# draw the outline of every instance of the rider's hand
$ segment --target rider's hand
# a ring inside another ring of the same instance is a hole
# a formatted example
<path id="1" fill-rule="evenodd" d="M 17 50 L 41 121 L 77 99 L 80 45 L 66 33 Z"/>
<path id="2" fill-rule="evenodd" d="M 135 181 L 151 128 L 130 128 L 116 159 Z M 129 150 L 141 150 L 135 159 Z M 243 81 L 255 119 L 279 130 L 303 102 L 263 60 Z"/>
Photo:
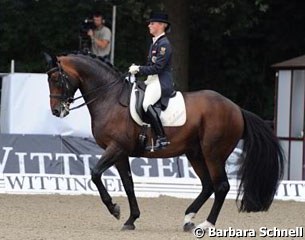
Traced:
<path id="1" fill-rule="evenodd" d="M 134 75 L 138 73 L 139 71 L 139 67 L 141 66 L 135 65 L 134 64 L 130 66 L 129 69 L 129 73 L 133 74 Z"/>

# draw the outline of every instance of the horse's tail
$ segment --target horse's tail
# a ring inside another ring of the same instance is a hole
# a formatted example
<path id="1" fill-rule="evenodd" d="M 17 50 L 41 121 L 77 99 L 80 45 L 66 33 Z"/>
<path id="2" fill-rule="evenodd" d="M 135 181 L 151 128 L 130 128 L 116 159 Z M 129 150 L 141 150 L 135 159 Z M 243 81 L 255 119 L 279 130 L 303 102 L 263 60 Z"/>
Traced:
<path id="1" fill-rule="evenodd" d="M 240 183 L 237 198 L 238 201 L 240 194 L 242 197 L 239 208 L 239 211 L 248 212 L 267 211 L 272 203 L 275 194 L 277 190 L 278 184 L 283 175 L 284 167 L 284 154 L 277 138 L 270 127 L 260 118 L 256 115 L 243 109 L 242 112 L 245 124 L 244 131 L 244 143 L 243 150 L 245 155 L 239 171 Z"/>

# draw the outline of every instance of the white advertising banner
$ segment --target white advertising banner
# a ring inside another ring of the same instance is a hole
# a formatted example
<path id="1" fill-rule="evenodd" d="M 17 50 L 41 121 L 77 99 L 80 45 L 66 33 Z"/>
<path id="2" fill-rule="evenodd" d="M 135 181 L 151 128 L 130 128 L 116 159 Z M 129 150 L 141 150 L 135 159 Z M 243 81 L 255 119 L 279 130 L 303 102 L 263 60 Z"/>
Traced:
<path id="1" fill-rule="evenodd" d="M 4 76 L 2 83 L 1 110 L 1 133 L 18 134 L 39 134 L 62 135 L 70 135 L 84 137 L 92 137 L 90 117 L 87 107 L 83 107 L 72 112 L 66 117 L 62 119 L 53 116 L 49 104 L 49 89 L 46 74 L 22 73 L 15 73 Z M 82 99 L 71 105 L 71 107 L 83 103 Z M 80 92 L 78 91 L 75 96 L 81 96 Z"/>
<path id="2" fill-rule="evenodd" d="M 55 194 L 78 195 L 83 194 L 94 195 L 98 195 L 98 192 L 89 175 L 80 176 L 66 175 L 42 174 L 2 174 L 0 177 L 0 193 L 29 194 Z M 193 199 L 197 197 L 201 190 L 201 185 L 199 179 L 195 178 L 155 177 L 148 178 L 142 177 L 134 177 L 135 190 L 137 197 L 158 197 L 162 195 L 183 198 L 188 198 Z M 292 200 L 305 202 L 305 181 L 282 181 L 279 186 L 275 199 L 282 200 Z M 120 177 L 116 175 L 117 176 L 104 176 L 102 180 L 106 188 L 112 196 L 126 196 Z M 229 180 L 231 187 L 226 199 L 235 199 L 237 195 L 237 190 L 239 185 L 239 181 L 234 179 Z"/>
<path id="3" fill-rule="evenodd" d="M 91 170 L 97 163 L 103 154 L 103 152 L 92 139 L 67 136 L 0 134 L 0 193 L 29 194 L 98 194 L 95 185 L 92 183 L 90 174 Z M 161 195 L 172 196 L 182 198 L 195 198 L 201 190 L 201 185 L 187 158 L 183 155 L 171 158 L 154 158 L 130 157 L 129 160 L 131 173 L 134 179 L 136 196 L 145 197 L 157 197 Z M 276 199 L 301 201 L 305 201 L 305 181 L 282 181 L 278 189 Z M 230 182 L 231 188 L 227 198 L 235 199 L 239 183 L 237 179 L 238 164 L 242 149 L 236 148 L 227 160 L 226 171 Z M 104 172 L 102 179 L 106 187 L 112 196 L 125 196 L 125 192 L 123 188 L 121 180 L 117 171 L 113 166 Z"/>

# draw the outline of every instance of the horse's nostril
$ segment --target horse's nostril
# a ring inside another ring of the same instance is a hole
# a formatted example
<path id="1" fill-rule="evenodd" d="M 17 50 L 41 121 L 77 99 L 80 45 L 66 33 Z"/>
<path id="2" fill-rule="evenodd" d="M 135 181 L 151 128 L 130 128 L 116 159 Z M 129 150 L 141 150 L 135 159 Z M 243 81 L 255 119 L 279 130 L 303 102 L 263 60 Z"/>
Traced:
<path id="1" fill-rule="evenodd" d="M 53 115 L 58 116 L 60 115 L 60 113 L 58 109 L 53 109 L 53 112 L 52 110 Z"/>

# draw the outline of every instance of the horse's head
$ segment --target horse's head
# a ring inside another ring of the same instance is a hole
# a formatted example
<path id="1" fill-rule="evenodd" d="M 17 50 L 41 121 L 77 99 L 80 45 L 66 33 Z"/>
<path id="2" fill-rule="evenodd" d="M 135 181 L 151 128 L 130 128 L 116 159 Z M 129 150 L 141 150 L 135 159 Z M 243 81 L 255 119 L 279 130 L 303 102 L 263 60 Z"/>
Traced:
<path id="1" fill-rule="evenodd" d="M 77 75 L 75 71 L 69 66 L 69 62 L 67 57 L 58 57 L 56 63 L 53 63 L 50 70 L 47 72 L 48 76 L 49 89 L 50 93 L 50 105 L 53 115 L 60 117 L 64 117 L 68 115 L 70 110 L 69 107 L 73 101 L 75 92 L 78 88 L 77 79 Z"/>
<path id="2" fill-rule="evenodd" d="M 102 99 L 111 99 L 118 96 L 122 91 L 123 83 L 120 72 L 110 65 L 103 59 L 97 58 L 96 56 L 80 54 L 70 54 L 53 58 L 46 54 L 45 55 L 49 69 L 48 74 L 48 78 L 50 94 L 50 104 L 53 115 L 60 117 L 64 117 L 68 115 L 70 110 L 78 108 L 83 105 L 92 106 L 95 101 Z M 74 95 L 77 89 L 79 88 L 85 101 L 85 103 L 73 108 L 69 108 L 72 101 L 81 98 L 79 97 L 74 99 Z"/>

